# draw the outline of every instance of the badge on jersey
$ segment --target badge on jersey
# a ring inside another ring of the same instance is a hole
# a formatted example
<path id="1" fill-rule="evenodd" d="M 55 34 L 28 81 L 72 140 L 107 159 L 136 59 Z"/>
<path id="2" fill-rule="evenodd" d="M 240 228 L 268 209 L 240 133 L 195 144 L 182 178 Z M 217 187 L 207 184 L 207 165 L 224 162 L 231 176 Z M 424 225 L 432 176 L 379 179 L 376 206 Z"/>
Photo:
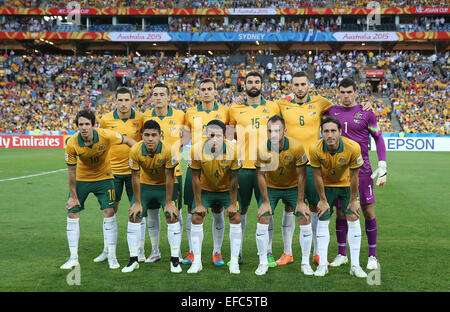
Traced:
<path id="1" fill-rule="evenodd" d="M 69 161 L 69 157 L 67 153 L 65 153 L 65 161 L 68 162 Z"/>
<path id="2" fill-rule="evenodd" d="M 302 162 L 306 162 L 307 160 L 307 156 L 305 152 L 304 155 L 303 153 L 301 160 L 302 158 Z"/>
<path id="3" fill-rule="evenodd" d="M 172 166 L 173 165 L 177 164 L 177 158 L 176 157 L 172 157 L 171 162 Z"/>
<path id="4" fill-rule="evenodd" d="M 362 164 L 362 160 L 363 162 L 361 154 L 357 159 L 357 163 L 358 165 Z"/>
<path id="5" fill-rule="evenodd" d="M 120 134 L 117 132 L 115 132 L 117 138 L 120 139 L 122 138 L 121 134 Z"/>
<path id="6" fill-rule="evenodd" d="M 133 166 L 133 160 L 131 159 L 129 159 L 129 165 L 131 169 Z"/>

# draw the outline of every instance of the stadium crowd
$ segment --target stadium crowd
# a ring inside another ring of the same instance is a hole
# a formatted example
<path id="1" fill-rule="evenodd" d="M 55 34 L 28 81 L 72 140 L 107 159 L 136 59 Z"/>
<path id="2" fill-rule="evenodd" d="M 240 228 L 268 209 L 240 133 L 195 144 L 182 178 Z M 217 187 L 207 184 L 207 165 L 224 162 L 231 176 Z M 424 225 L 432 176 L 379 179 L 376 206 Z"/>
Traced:
<path id="1" fill-rule="evenodd" d="M 316 8 L 323 8 L 329 5 L 328 0 L 240 0 L 236 1 L 224 0 L 185 0 L 184 2 L 179 0 L 152 0 L 148 1 L 140 0 L 78 0 L 82 8 L 115 8 L 124 7 L 147 8 L 212 8 L 305 8 L 309 7 Z M 19 8 L 27 8 L 44 7 L 49 8 L 62 7 L 66 8 L 70 0 L 0 0 L 0 6 Z M 382 8 L 403 7 L 448 7 L 449 3 L 445 0 L 378 0 Z M 371 0 L 334 0 L 331 7 L 342 8 L 365 8 Z"/>
<path id="2" fill-rule="evenodd" d="M 426 57 L 418 53 L 399 52 L 376 55 L 372 53 L 358 52 L 338 53 L 322 52 L 317 55 L 301 52 L 292 55 L 275 57 L 273 62 L 265 66 L 253 65 L 227 65 L 227 57 L 193 56 L 167 56 L 162 53 L 150 56 L 82 56 L 78 57 L 41 55 L 21 56 L 5 55 L 0 58 L 0 66 L 7 69 L 0 83 L 0 132 L 21 132 L 34 129 L 71 131 L 76 129 L 72 119 L 80 107 L 95 106 L 100 95 L 106 99 L 96 107 L 98 115 L 113 109 L 113 92 L 103 93 L 119 85 L 131 86 L 135 93 L 136 108 L 142 111 L 151 106 L 150 97 L 151 86 L 158 82 L 165 82 L 171 89 L 171 105 L 184 111 L 198 102 L 195 82 L 207 77 L 215 77 L 220 102 L 229 106 L 242 89 L 245 73 L 250 70 L 260 71 L 265 79 L 263 94 L 266 98 L 276 99 L 290 93 L 288 86 L 294 72 L 302 70 L 309 72 L 312 84 L 311 93 L 328 97 L 333 103 L 337 103 L 336 86 L 343 77 L 353 78 L 359 85 L 359 102 L 372 101 L 382 132 L 394 132 L 390 119 L 392 110 L 406 132 L 430 132 L 440 134 L 446 133 L 445 124 L 449 122 L 448 113 L 448 97 L 450 90 L 448 83 L 450 63 L 449 54 Z M 361 72 L 367 68 L 385 69 L 386 76 L 375 88 L 368 80 L 361 79 Z M 115 79 L 114 69 L 134 69 L 135 75 Z M 392 108 L 382 102 L 382 96 L 391 98 Z M 436 65 L 441 69 L 441 74 L 435 71 Z"/>

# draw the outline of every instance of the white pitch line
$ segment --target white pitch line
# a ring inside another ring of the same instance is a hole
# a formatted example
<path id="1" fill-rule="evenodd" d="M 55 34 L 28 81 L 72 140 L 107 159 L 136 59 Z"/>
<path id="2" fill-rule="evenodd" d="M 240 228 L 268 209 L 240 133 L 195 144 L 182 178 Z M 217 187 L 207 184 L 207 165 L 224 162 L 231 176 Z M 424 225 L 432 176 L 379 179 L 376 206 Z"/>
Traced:
<path id="1" fill-rule="evenodd" d="M 60 169 L 52 171 L 44 172 L 36 174 L 24 176 L 17 177 L 5 179 L 0 180 L 0 182 L 16 180 L 22 179 L 39 176 L 45 175 L 49 174 L 54 173 L 65 171 L 68 169 L 66 168 L 62 169 Z"/>

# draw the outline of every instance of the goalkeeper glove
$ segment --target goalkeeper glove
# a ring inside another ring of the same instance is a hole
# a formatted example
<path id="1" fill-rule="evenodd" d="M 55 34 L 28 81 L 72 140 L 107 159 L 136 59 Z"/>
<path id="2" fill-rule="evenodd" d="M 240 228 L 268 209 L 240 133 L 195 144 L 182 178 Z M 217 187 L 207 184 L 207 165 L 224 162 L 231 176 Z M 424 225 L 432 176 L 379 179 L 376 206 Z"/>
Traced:
<path id="1" fill-rule="evenodd" d="M 377 186 L 381 186 L 385 184 L 386 182 L 387 169 L 386 166 L 386 161 L 379 161 L 378 163 L 378 167 L 373 173 L 371 176 L 371 177 L 373 180 L 378 176 L 376 183 Z"/>

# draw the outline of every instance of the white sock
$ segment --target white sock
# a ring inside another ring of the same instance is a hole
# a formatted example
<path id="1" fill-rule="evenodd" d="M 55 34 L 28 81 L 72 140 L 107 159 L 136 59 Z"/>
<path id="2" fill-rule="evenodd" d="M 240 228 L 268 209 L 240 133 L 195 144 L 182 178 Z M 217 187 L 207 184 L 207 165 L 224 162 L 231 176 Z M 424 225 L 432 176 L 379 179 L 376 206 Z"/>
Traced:
<path id="1" fill-rule="evenodd" d="M 317 251 L 320 258 L 319 266 L 320 265 L 328 265 L 327 256 L 328 247 L 330 239 L 329 226 L 329 220 L 323 221 L 319 220 L 317 226 Z"/>
<path id="2" fill-rule="evenodd" d="M 225 229 L 225 225 L 224 214 L 223 210 L 219 213 L 212 213 L 213 217 L 212 228 L 214 247 L 213 250 L 213 255 L 217 253 L 221 254 L 221 249 L 223 241 Z"/>
<path id="3" fill-rule="evenodd" d="M 171 251 L 171 257 L 179 257 L 181 241 L 181 231 L 180 224 L 181 223 L 177 222 L 172 224 L 168 224 L 168 239 Z"/>
<path id="4" fill-rule="evenodd" d="M 268 236 L 268 229 L 269 225 L 265 224 L 257 223 L 256 238 L 257 247 L 258 251 L 259 259 L 260 264 L 268 264 L 267 254 Z"/>
<path id="5" fill-rule="evenodd" d="M 294 214 L 293 212 L 289 212 L 283 211 L 282 226 L 282 234 L 284 246 L 284 253 L 286 253 L 290 255 L 292 255 L 292 240 L 295 228 L 295 219 Z"/>
<path id="6" fill-rule="evenodd" d="M 108 258 L 116 258 L 117 233 L 117 228 L 116 217 L 115 215 L 113 216 L 108 218 L 104 218 L 104 233 L 106 237 L 108 246 Z"/>
<path id="7" fill-rule="evenodd" d="M 71 218 L 67 217 L 67 226 L 66 230 L 68 242 L 68 244 L 70 252 L 70 258 L 73 259 L 78 259 L 78 245 L 80 233 L 79 222 L 79 218 Z"/>
<path id="8" fill-rule="evenodd" d="M 348 221 L 347 219 L 348 229 L 348 233 L 347 235 L 348 239 L 348 243 L 350 251 L 351 262 L 351 266 L 356 265 L 354 266 L 358 266 L 360 265 L 359 260 L 360 253 L 361 239 L 361 228 L 359 219 L 355 221 Z"/>
<path id="9" fill-rule="evenodd" d="M 236 263 L 238 262 L 238 260 L 240 248 L 242 241 L 242 231 L 241 224 L 231 224 L 230 222 L 230 231 L 229 236 L 230 240 L 231 256 L 231 262 Z"/>
<path id="10" fill-rule="evenodd" d="M 302 264 L 309 264 L 309 258 L 311 249 L 312 239 L 312 229 L 311 224 L 307 224 L 309 225 L 301 225 L 299 226 L 300 230 L 299 240 L 302 252 Z"/>
<path id="11" fill-rule="evenodd" d="M 141 220 L 140 227 L 140 232 L 139 249 L 140 251 L 144 252 L 145 245 L 146 227 L 146 219 L 144 216 Z"/>
<path id="12" fill-rule="evenodd" d="M 192 224 L 191 229 L 191 237 L 192 251 L 194 254 L 194 262 L 199 263 L 201 263 L 202 242 L 203 240 L 203 224 Z"/>
<path id="13" fill-rule="evenodd" d="M 242 255 L 242 251 L 244 238 L 244 234 L 245 232 L 247 215 L 245 214 L 241 214 L 241 222 L 242 236 L 242 240 L 241 242 L 240 253 L 238 254 Z"/>
<path id="14" fill-rule="evenodd" d="M 271 217 L 270 220 L 268 230 L 269 239 L 268 244 L 267 250 L 268 254 L 272 254 L 272 250 L 273 232 L 274 224 L 273 217 Z"/>
<path id="15" fill-rule="evenodd" d="M 135 223 L 128 221 L 127 234 L 127 239 L 130 255 L 130 257 L 137 257 L 139 252 L 139 245 L 141 233 L 141 223 Z"/>
<path id="16" fill-rule="evenodd" d="M 105 232 L 105 224 L 103 221 L 103 230 L 104 246 L 103 253 L 106 253 L 107 255 L 108 251 L 108 244 Z"/>
<path id="17" fill-rule="evenodd" d="M 192 214 L 188 212 L 187 214 L 186 227 L 186 231 L 188 242 L 189 248 L 189 252 L 192 252 L 191 236 L 192 218 Z"/>
<path id="18" fill-rule="evenodd" d="M 148 227 L 148 231 L 152 247 L 152 253 L 158 253 L 159 251 L 159 246 L 160 224 L 160 213 L 159 209 L 148 209 L 148 221 L 147 219 Z"/>
<path id="19" fill-rule="evenodd" d="M 181 249 L 181 244 L 183 233 L 183 226 L 184 222 L 182 214 L 182 209 L 179 209 L 178 220 L 179 220 L 180 230 L 180 248 L 179 257 L 182 258 Z"/>
<path id="20" fill-rule="evenodd" d="M 316 239 L 317 233 L 317 227 L 319 219 L 318 217 L 318 213 L 314 212 L 311 212 L 311 222 L 313 237 L 312 236 L 314 248 L 313 255 L 314 255 L 318 254 L 317 243 L 317 237 Z"/>

